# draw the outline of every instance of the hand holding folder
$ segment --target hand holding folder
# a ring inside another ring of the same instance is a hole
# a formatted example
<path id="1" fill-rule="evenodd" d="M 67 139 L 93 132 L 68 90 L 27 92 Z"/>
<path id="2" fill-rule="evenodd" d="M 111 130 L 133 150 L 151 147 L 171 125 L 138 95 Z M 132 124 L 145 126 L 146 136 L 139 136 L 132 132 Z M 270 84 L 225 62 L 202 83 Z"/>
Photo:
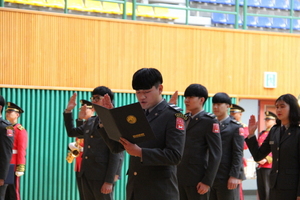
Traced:
<path id="1" fill-rule="evenodd" d="M 105 130 L 107 133 L 109 138 L 118 142 L 121 136 L 126 139 L 130 142 L 136 144 L 146 141 L 150 140 L 155 139 L 154 133 L 153 132 L 144 113 L 144 112 L 139 103 L 132 104 L 116 108 L 108 109 L 104 107 L 94 104 L 93 105 L 103 125 Z"/>

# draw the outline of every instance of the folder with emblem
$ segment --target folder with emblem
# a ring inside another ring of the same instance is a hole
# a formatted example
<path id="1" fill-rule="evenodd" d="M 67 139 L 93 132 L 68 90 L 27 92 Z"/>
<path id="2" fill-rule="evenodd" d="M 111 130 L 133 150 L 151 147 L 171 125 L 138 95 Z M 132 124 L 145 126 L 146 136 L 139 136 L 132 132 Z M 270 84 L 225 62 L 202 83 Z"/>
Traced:
<path id="1" fill-rule="evenodd" d="M 14 179 L 15 175 L 14 177 L 14 171 L 15 165 L 14 164 L 10 164 L 8 173 L 6 178 L 4 182 L 4 184 L 14 184 Z"/>
<path id="2" fill-rule="evenodd" d="M 155 139 L 155 137 L 150 125 L 144 113 L 144 112 L 139 103 L 136 103 L 128 105 L 111 109 L 108 109 L 104 107 L 94 104 L 93 105 L 103 125 L 105 130 L 107 133 L 109 138 L 118 142 L 121 136 L 122 137 L 133 143 L 137 144 L 146 141 L 150 140 Z"/>

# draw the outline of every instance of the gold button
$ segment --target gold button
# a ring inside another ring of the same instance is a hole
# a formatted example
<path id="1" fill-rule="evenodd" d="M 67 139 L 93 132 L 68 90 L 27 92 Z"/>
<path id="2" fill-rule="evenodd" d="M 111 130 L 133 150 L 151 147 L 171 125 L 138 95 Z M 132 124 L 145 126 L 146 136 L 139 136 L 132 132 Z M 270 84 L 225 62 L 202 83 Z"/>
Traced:
<path id="1" fill-rule="evenodd" d="M 85 159 L 88 159 L 88 156 L 85 156 Z"/>
<path id="2" fill-rule="evenodd" d="M 88 148 L 90 148 L 90 145 L 88 145 Z"/>
<path id="3" fill-rule="evenodd" d="M 93 135 L 91 135 L 90 138 L 93 138 Z"/>
<path id="4" fill-rule="evenodd" d="M 278 157 L 277 160 L 278 161 L 279 161 Z"/>
<path id="5" fill-rule="evenodd" d="M 278 173 L 278 170 L 276 170 L 276 173 Z"/>
<path id="6" fill-rule="evenodd" d="M 136 176 L 137 174 L 137 172 L 132 173 Z"/>
<path id="7" fill-rule="evenodd" d="M 279 147 L 277 147 L 277 150 L 279 150 Z"/>

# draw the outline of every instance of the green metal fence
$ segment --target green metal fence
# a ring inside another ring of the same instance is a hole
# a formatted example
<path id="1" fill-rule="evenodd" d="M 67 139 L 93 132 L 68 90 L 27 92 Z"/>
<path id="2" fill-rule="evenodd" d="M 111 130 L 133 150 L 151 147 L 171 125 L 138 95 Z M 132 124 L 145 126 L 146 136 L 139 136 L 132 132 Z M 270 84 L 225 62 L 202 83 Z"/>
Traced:
<path id="1" fill-rule="evenodd" d="M 79 196 L 77 190 L 74 168 L 74 164 L 67 163 L 65 159 L 67 154 L 67 145 L 75 139 L 67 137 L 63 121 L 63 112 L 70 98 L 74 92 L 77 92 L 78 96 L 77 100 L 78 106 L 80 98 L 89 100 L 91 92 L 74 91 L 43 90 L 31 89 L 0 88 L 0 94 L 8 101 L 13 102 L 20 106 L 25 111 L 20 118 L 20 123 L 27 129 L 29 138 L 26 159 L 26 168 L 25 175 L 21 177 L 21 194 L 22 200 L 79 200 Z M 125 200 L 125 188 L 127 180 L 126 173 L 128 166 L 129 156 L 126 152 L 121 177 L 123 178 L 117 182 L 115 189 L 115 200 Z M 115 93 L 115 106 L 117 107 L 137 102 L 134 93 Z M 204 108 L 208 111 L 212 110 L 211 98 L 209 98 Z M 178 102 L 178 106 L 184 108 L 184 97 L 179 95 Z M 76 118 L 78 114 L 78 109 L 74 109 L 74 117 Z M 170 100 L 170 95 L 163 95 L 164 99 Z M 233 98 L 233 104 L 236 98 Z"/>

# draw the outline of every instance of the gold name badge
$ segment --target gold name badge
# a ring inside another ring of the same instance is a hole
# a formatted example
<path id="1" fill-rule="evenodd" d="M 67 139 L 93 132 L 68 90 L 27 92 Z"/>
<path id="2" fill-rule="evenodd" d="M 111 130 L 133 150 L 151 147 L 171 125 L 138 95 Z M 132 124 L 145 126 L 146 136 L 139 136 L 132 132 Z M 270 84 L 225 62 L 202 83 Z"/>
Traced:
<path id="1" fill-rule="evenodd" d="M 128 115 L 126 119 L 128 123 L 133 124 L 135 124 L 137 120 L 137 118 L 136 117 L 132 115 Z"/>
<path id="2" fill-rule="evenodd" d="M 144 133 L 140 133 L 140 134 L 133 135 L 133 138 L 136 138 L 145 137 L 145 134 Z"/>

